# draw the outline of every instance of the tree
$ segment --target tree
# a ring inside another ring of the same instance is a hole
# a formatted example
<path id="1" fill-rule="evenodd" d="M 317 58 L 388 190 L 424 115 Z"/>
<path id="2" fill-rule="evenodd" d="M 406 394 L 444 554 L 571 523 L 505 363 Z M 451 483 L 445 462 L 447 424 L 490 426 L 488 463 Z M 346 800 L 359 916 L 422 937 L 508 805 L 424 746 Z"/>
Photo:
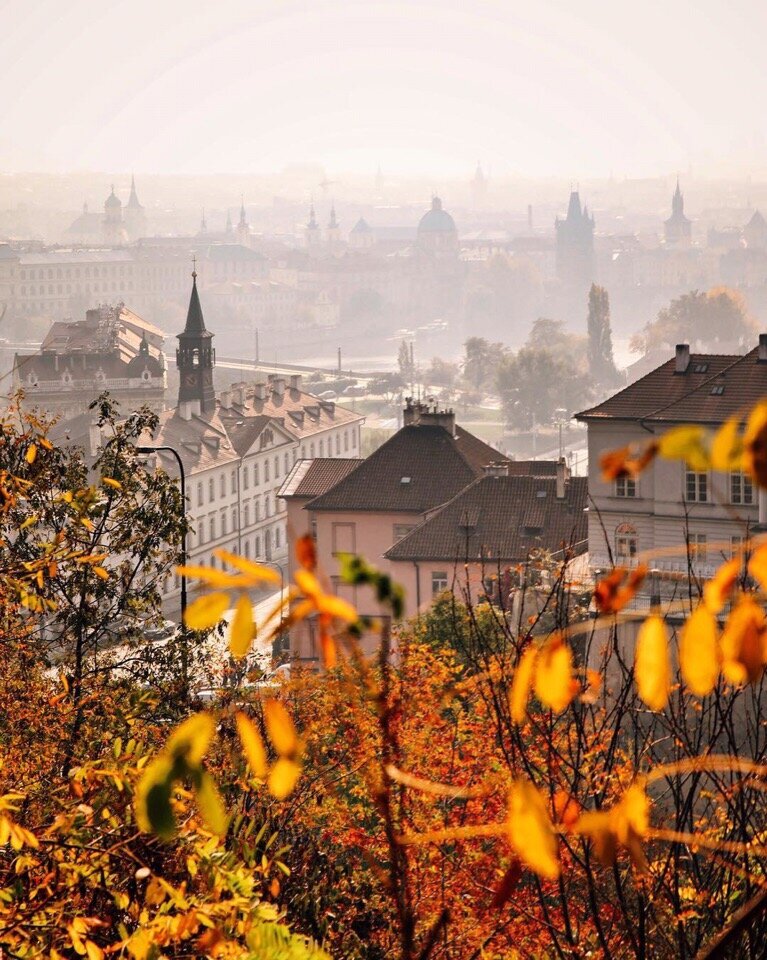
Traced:
<path id="1" fill-rule="evenodd" d="M 434 357 L 424 375 L 424 382 L 430 386 L 438 386 L 448 388 L 454 387 L 458 376 L 458 365 L 441 359 L 438 357 Z"/>
<path id="2" fill-rule="evenodd" d="M 716 287 L 707 292 L 693 291 L 672 300 L 667 308 L 662 309 L 655 321 L 646 325 L 642 332 L 633 337 L 630 345 L 634 352 L 647 352 L 653 349 L 672 348 L 678 343 L 699 343 L 710 348 L 721 342 L 725 344 L 748 343 L 755 335 L 756 325 L 748 310 L 746 302 L 741 293 L 726 287 Z"/>
<path id="3" fill-rule="evenodd" d="M 413 360 L 412 343 L 402 340 L 399 347 L 397 360 L 399 373 L 403 380 L 407 384 L 412 384 L 415 378 L 415 368 Z"/>
<path id="4" fill-rule="evenodd" d="M 471 388 L 486 395 L 495 391 L 495 376 L 499 361 L 506 351 L 501 343 L 492 343 L 481 337 L 471 337 L 464 344 L 463 375 Z"/>
<path id="5" fill-rule="evenodd" d="M 589 371 L 596 382 L 607 386 L 616 384 L 619 380 L 619 375 L 614 362 L 610 315 L 609 295 L 604 287 L 592 284 L 589 292 L 587 325 L 588 337 L 588 359 Z"/>
<path id="6" fill-rule="evenodd" d="M 546 424 L 551 423 L 558 408 L 563 408 L 572 413 L 588 401 L 590 388 L 589 376 L 578 369 L 573 360 L 567 357 L 558 357 L 549 350 L 524 346 L 516 354 L 503 357 L 497 369 L 497 386 L 507 424 L 518 429 L 530 429 L 536 424 Z"/>

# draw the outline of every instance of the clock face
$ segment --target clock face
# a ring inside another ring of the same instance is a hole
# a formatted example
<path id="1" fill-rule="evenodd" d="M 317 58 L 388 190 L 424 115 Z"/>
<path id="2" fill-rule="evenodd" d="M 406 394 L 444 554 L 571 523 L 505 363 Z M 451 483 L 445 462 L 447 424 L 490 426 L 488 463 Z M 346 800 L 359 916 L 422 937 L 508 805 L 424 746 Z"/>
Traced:
<path id="1" fill-rule="evenodd" d="M 184 376 L 184 382 L 186 386 L 193 387 L 197 385 L 197 373 L 186 373 Z"/>

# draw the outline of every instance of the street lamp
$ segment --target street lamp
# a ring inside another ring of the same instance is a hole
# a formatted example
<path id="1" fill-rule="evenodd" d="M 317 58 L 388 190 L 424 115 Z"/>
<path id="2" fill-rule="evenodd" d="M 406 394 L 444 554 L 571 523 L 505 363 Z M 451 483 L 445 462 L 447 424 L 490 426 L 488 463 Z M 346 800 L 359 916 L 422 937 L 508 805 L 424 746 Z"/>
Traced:
<path id="1" fill-rule="evenodd" d="M 181 610 L 182 660 L 182 678 L 185 699 L 188 694 L 188 650 L 185 617 L 187 606 L 187 580 L 185 572 L 181 573 L 181 592 L 180 596 Z M 185 473 L 182 458 L 176 449 L 168 445 L 156 446 L 158 447 L 139 446 L 135 448 L 138 453 L 146 455 L 161 452 L 167 452 L 175 458 L 179 468 L 182 503 L 182 518 L 186 520 L 187 507 Z M 187 564 L 187 531 L 185 522 L 182 536 L 181 557 L 181 564 L 184 569 Z"/>
<path id="2" fill-rule="evenodd" d="M 276 569 L 280 577 L 280 596 L 281 604 L 284 600 L 285 584 L 284 572 L 282 566 L 275 561 L 264 560 L 257 561 L 260 565 Z M 279 630 L 280 643 L 282 643 L 282 638 L 284 618 L 283 608 L 281 606 L 280 615 L 280 632 Z"/>

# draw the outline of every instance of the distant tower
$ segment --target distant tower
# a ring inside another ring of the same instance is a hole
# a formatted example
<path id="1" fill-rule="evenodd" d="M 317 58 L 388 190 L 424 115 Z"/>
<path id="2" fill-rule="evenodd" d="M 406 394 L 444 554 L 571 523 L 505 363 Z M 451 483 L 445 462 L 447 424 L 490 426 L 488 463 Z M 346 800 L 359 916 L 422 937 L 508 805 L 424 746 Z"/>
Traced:
<path id="1" fill-rule="evenodd" d="M 250 235 L 250 230 L 247 222 L 243 196 L 241 203 L 240 217 L 237 228 L 237 241 L 241 244 L 245 246 L 249 245 Z"/>
<path id="2" fill-rule="evenodd" d="M 767 249 L 767 221 L 757 209 L 743 230 L 743 235 L 749 249 L 754 249 L 763 250 Z"/>
<path id="3" fill-rule="evenodd" d="M 679 178 L 677 177 L 676 189 L 672 198 L 672 216 L 664 222 L 665 241 L 667 246 L 682 247 L 689 246 L 691 239 L 691 221 L 684 215 L 684 199 L 680 189 Z"/>
<path id="4" fill-rule="evenodd" d="M 125 238 L 123 229 L 122 210 L 122 206 L 121 202 L 115 193 L 114 184 L 112 184 L 110 194 L 106 200 L 104 206 L 105 215 L 103 225 L 104 242 L 108 245 L 116 246 L 122 244 Z"/>
<path id="5" fill-rule="evenodd" d="M 207 236 L 207 226 L 205 213 L 205 209 L 203 207 L 201 217 L 200 228 L 197 236 Z"/>
<path id="6" fill-rule="evenodd" d="M 339 251 L 341 244 L 341 239 L 340 226 L 337 221 L 334 203 L 332 203 L 331 210 L 327 230 L 327 240 L 328 250 L 331 255 L 336 255 Z"/>
<path id="7" fill-rule="evenodd" d="M 135 177 L 132 176 L 130 194 L 128 203 L 125 209 L 124 219 L 126 231 L 130 240 L 136 240 L 146 235 L 146 219 L 144 207 L 140 203 L 138 199 L 135 184 Z"/>
<path id="8" fill-rule="evenodd" d="M 442 258 L 456 256 L 458 251 L 458 239 L 456 225 L 451 215 L 443 209 L 440 197 L 434 196 L 432 200 L 431 209 L 422 216 L 418 226 L 417 233 L 418 245 L 422 252 Z"/>
<path id="9" fill-rule="evenodd" d="M 306 248 L 311 253 L 316 253 L 319 248 L 321 239 L 319 227 L 316 220 L 315 210 L 312 202 L 310 209 L 310 216 L 305 230 Z"/>
<path id="10" fill-rule="evenodd" d="M 179 342 L 176 355 L 179 378 L 178 406 L 180 415 L 186 420 L 192 416 L 212 413 L 215 409 L 215 396 L 213 380 L 213 369 L 215 362 L 215 352 L 212 346 L 213 334 L 206 330 L 196 284 L 197 274 L 195 268 L 192 273 L 193 282 L 185 328 L 183 332 L 177 335 Z"/>
<path id="11" fill-rule="evenodd" d="M 231 215 L 231 211 L 227 209 L 227 218 L 225 231 L 226 237 L 230 239 L 234 237 L 234 230 Z"/>
<path id="12" fill-rule="evenodd" d="M 594 251 L 594 232 L 595 222 L 585 205 L 582 209 L 578 191 L 571 191 L 567 215 L 564 220 L 557 218 L 555 222 L 556 232 L 556 265 L 558 277 L 564 282 L 591 283 L 595 278 Z"/>
<path id="13" fill-rule="evenodd" d="M 482 169 L 480 161 L 478 161 L 474 177 L 471 186 L 472 206 L 474 210 L 480 210 L 485 206 L 487 195 L 487 180 Z"/>

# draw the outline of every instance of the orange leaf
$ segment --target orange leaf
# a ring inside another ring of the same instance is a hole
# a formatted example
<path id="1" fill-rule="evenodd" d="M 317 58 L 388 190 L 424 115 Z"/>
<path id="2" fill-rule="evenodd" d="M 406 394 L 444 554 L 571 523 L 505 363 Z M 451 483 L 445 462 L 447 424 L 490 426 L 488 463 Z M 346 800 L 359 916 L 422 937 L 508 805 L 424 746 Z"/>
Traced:
<path id="1" fill-rule="evenodd" d="M 266 751 L 261 737 L 255 725 L 246 714 L 239 712 L 235 716 L 236 727 L 247 761 L 254 775 L 261 779 L 265 779 L 268 772 Z"/>
<path id="2" fill-rule="evenodd" d="M 356 609 L 351 604 L 339 597 L 329 594 L 322 594 L 316 598 L 317 609 L 321 613 L 339 619 L 343 620 L 348 623 L 356 623 L 358 616 Z"/>
<path id="3" fill-rule="evenodd" d="M 767 544 L 763 544 L 753 551 L 749 560 L 748 566 L 748 570 L 751 576 L 758 581 L 763 591 L 767 589 Z"/>
<path id="4" fill-rule="evenodd" d="M 270 739 L 277 753 L 283 757 L 292 757 L 298 752 L 299 742 L 293 721 L 282 703 L 272 698 L 264 702 L 264 711 L 267 730 Z"/>
<path id="5" fill-rule="evenodd" d="M 296 559 L 301 567 L 308 571 L 314 571 L 317 563 L 315 542 L 313 537 L 308 534 L 301 537 L 296 541 L 295 550 Z"/>
<path id="6" fill-rule="evenodd" d="M 704 697 L 713 690 L 719 672 L 720 658 L 717 624 L 714 615 L 702 602 L 687 620 L 681 631 L 679 657 L 682 676 L 692 693 L 699 697 Z"/>
<path id="7" fill-rule="evenodd" d="M 292 759 L 281 757 L 274 765 L 269 775 L 268 782 L 268 788 L 271 794 L 277 799 L 284 799 L 293 791 L 301 773 L 301 767 Z"/>
<path id="8" fill-rule="evenodd" d="M 749 597 L 743 597 L 733 609 L 722 633 L 721 645 L 723 659 L 723 672 L 729 681 L 737 684 L 746 682 L 755 683 L 763 673 L 767 651 L 767 621 L 762 607 Z"/>
<path id="9" fill-rule="evenodd" d="M 37 454 L 37 448 L 36 444 L 32 443 L 28 447 L 25 458 L 28 464 L 33 464 L 36 458 Z"/>
<path id="10" fill-rule="evenodd" d="M 757 484 L 763 487 L 767 486 L 767 401 L 762 400 L 753 407 L 747 422 L 743 439 L 744 450 L 743 457 L 743 469 L 749 473 Z"/>
<path id="11" fill-rule="evenodd" d="M 332 635 L 325 627 L 321 627 L 320 634 L 320 640 L 323 666 L 328 670 L 333 669 L 337 663 L 337 651 L 335 639 Z"/>
<path id="12" fill-rule="evenodd" d="M 512 847 L 521 860 L 542 876 L 551 879 L 557 878 L 560 871 L 557 853 L 557 841 L 542 794 L 528 781 L 519 779 L 513 783 L 510 791 L 508 825 L 509 837 Z"/>
<path id="13" fill-rule="evenodd" d="M 741 557 L 736 557 L 718 567 L 715 577 L 704 585 L 704 602 L 711 613 L 718 614 L 729 597 L 734 587 L 741 569 Z"/>
<path id="14" fill-rule="evenodd" d="M 525 651 L 519 660 L 514 673 L 509 696 L 510 711 L 513 722 L 523 724 L 527 716 L 527 707 L 533 680 L 534 669 L 538 651 L 532 643 Z"/>
<path id="15" fill-rule="evenodd" d="M 253 616 L 252 604 L 247 594 L 243 593 L 240 596 L 235 609 L 235 613 L 230 625 L 229 636 L 229 648 L 233 657 L 240 659 L 245 656 L 250 648 L 255 632 L 255 626 Z"/>
<path id="16" fill-rule="evenodd" d="M 641 452 L 635 453 L 635 448 L 630 445 L 604 454 L 600 458 L 600 465 L 604 481 L 611 481 L 623 477 L 637 477 L 655 457 L 658 447 L 657 443 L 649 443 Z"/>
<path id="17" fill-rule="evenodd" d="M 225 562 L 250 578 L 255 584 L 266 583 L 281 584 L 281 577 L 278 572 L 270 568 L 244 558 L 220 548 L 213 553 Z"/>
<path id="18" fill-rule="evenodd" d="M 534 690 L 539 701 L 557 713 L 563 712 L 573 698 L 572 670 L 573 666 L 572 651 L 558 634 L 545 644 L 539 652 L 535 667 Z"/>
<path id="19" fill-rule="evenodd" d="M 666 629 L 663 620 L 657 616 L 650 616 L 642 623 L 637 636 L 635 655 L 635 677 L 640 697 L 651 710 L 663 710 L 667 703 L 671 685 L 671 668 Z"/>

